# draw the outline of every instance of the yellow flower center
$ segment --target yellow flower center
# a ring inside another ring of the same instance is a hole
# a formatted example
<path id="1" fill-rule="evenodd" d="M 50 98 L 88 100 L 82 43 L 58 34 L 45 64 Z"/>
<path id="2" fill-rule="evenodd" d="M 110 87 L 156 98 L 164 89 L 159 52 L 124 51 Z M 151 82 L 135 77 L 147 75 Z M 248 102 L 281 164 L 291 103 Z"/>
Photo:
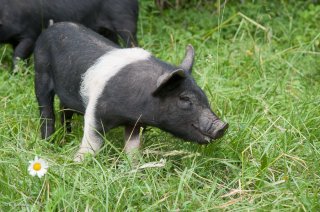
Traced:
<path id="1" fill-rule="evenodd" d="M 41 168 L 41 164 L 37 162 L 35 164 L 34 162 L 33 168 L 35 171 L 39 171 Z"/>

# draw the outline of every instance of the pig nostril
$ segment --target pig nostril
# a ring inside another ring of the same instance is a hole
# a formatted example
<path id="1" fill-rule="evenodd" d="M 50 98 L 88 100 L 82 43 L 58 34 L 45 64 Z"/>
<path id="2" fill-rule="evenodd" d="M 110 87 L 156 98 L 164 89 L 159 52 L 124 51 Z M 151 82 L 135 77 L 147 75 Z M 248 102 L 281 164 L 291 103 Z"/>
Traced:
<path id="1" fill-rule="evenodd" d="M 222 127 L 221 126 L 222 131 L 223 129 L 224 131 L 228 129 L 229 125 L 228 123 L 224 123 Z"/>
<path id="2" fill-rule="evenodd" d="M 219 128 L 216 132 L 216 137 L 219 138 L 223 136 L 227 129 L 228 129 L 229 125 L 228 123 L 224 123 L 220 128 L 220 130 Z"/>

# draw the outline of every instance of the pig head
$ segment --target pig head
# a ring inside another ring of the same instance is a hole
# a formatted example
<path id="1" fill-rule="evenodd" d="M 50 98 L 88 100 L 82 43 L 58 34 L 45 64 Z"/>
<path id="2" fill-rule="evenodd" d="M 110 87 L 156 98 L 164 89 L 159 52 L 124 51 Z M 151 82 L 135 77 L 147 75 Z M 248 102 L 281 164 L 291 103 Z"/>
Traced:
<path id="1" fill-rule="evenodd" d="M 166 72 L 158 78 L 156 89 L 152 92 L 153 97 L 157 99 L 158 107 L 155 111 L 157 115 L 157 127 L 169 132 L 178 137 L 203 144 L 207 143 L 214 139 L 222 137 L 228 127 L 228 124 L 221 121 L 210 108 L 206 95 L 196 83 L 192 77 L 191 74 L 194 58 L 194 49 L 190 44 L 187 49 L 185 58 L 181 65 L 175 70 L 171 72 Z"/>

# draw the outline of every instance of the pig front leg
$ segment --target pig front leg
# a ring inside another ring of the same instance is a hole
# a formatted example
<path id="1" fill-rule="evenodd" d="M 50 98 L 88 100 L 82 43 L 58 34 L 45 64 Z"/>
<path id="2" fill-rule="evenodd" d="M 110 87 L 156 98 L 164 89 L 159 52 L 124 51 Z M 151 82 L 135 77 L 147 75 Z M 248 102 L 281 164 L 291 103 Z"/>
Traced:
<path id="1" fill-rule="evenodd" d="M 97 123 L 94 115 L 95 109 L 94 105 L 90 104 L 90 101 L 89 103 L 85 113 L 84 120 L 85 120 L 84 133 L 80 147 L 74 159 L 75 162 L 79 162 L 83 161 L 84 157 L 85 154 L 89 153 L 94 155 L 101 147 L 103 143 L 103 140 L 99 134 L 100 133 L 97 129 L 96 124 Z"/>
<path id="2" fill-rule="evenodd" d="M 140 139 L 140 126 L 133 126 L 129 125 L 131 126 L 125 126 L 125 152 L 129 155 L 140 149 L 141 144 Z"/>
<path id="3" fill-rule="evenodd" d="M 33 50 L 34 46 L 34 40 L 30 38 L 27 38 L 22 40 L 17 44 L 14 49 L 13 62 L 14 69 L 16 70 L 16 67 L 19 59 L 24 59 L 28 58 L 31 54 Z"/>

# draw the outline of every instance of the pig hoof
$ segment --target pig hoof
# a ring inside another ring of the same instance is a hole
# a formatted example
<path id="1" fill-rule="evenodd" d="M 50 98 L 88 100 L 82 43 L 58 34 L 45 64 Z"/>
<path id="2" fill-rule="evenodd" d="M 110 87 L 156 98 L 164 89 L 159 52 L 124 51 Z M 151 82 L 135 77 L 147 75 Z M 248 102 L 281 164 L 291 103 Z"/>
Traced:
<path id="1" fill-rule="evenodd" d="M 138 166 L 139 164 L 140 159 L 140 155 L 139 152 L 135 152 L 135 154 L 127 154 L 127 160 L 131 166 L 132 167 L 134 168 Z"/>
<path id="2" fill-rule="evenodd" d="M 76 154 L 74 158 L 74 162 L 80 162 L 85 161 L 83 160 L 87 157 L 85 156 L 93 156 L 95 154 L 93 150 L 84 149 L 86 150 L 80 149 L 82 150 L 79 150 Z"/>
<path id="3" fill-rule="evenodd" d="M 77 153 L 74 158 L 74 162 L 80 163 L 81 162 L 84 160 L 84 154 L 80 153 Z"/>
<path id="4" fill-rule="evenodd" d="M 21 71 L 21 67 L 20 69 L 19 64 L 21 64 L 21 60 L 22 61 L 20 57 L 16 57 L 13 62 L 13 67 L 12 65 L 13 69 L 13 74 L 16 74 Z"/>
<path id="5" fill-rule="evenodd" d="M 83 147 L 81 147 L 77 152 L 74 159 L 75 162 L 82 162 L 85 158 L 86 155 L 91 155 L 89 156 L 95 155 L 95 151 L 91 148 Z"/>
<path id="6" fill-rule="evenodd" d="M 21 70 L 21 69 L 18 65 L 14 65 L 13 69 L 13 73 L 14 75 L 19 73 Z"/>
<path id="7" fill-rule="evenodd" d="M 76 156 L 75 155 L 74 162 L 79 163 L 83 161 L 83 158 L 80 156 Z"/>

